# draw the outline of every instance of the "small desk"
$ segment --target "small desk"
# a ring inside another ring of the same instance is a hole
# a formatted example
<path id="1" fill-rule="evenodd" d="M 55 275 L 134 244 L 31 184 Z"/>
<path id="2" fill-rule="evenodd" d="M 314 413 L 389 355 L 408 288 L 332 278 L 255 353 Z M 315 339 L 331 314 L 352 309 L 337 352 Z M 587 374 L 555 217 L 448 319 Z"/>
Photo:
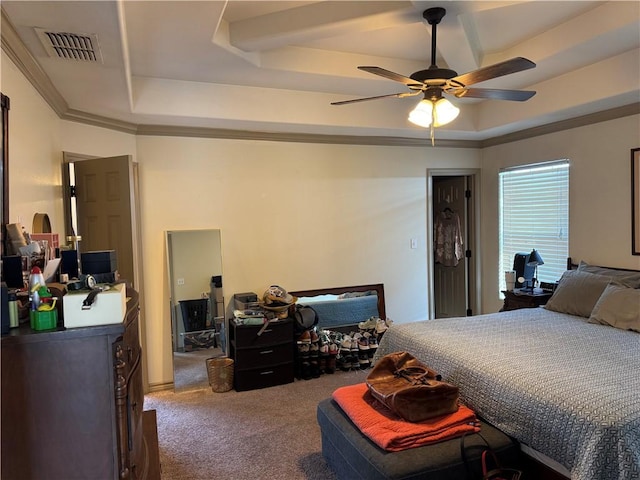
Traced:
<path id="1" fill-rule="evenodd" d="M 523 308 L 535 308 L 545 304 L 552 297 L 552 292 L 548 292 L 537 288 L 532 292 L 528 289 L 516 289 L 512 291 L 501 291 L 505 295 L 503 308 L 499 311 L 506 311 L 515 310 Z"/>

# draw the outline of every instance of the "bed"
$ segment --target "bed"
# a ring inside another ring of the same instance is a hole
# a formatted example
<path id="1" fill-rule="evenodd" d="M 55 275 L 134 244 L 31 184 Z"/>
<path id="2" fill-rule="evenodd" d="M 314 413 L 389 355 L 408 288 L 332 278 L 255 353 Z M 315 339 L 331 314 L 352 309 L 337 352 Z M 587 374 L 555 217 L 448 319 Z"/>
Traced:
<path id="1" fill-rule="evenodd" d="M 519 441 L 528 454 L 548 460 L 547 464 L 574 480 L 628 480 L 640 478 L 640 333 L 604 324 L 599 315 L 611 320 L 603 310 L 625 309 L 621 314 L 634 318 L 640 331 L 640 272 L 617 269 L 615 279 L 611 269 L 599 270 L 582 262 L 577 269 L 565 273 L 547 308 L 530 308 L 477 316 L 420 321 L 406 324 L 395 323 L 382 338 L 374 360 L 394 351 L 408 351 L 441 374 L 445 380 L 460 387 L 460 399 L 485 420 Z M 600 290 L 584 283 L 584 278 L 606 285 Z M 627 296 L 603 297 L 613 287 Z"/>

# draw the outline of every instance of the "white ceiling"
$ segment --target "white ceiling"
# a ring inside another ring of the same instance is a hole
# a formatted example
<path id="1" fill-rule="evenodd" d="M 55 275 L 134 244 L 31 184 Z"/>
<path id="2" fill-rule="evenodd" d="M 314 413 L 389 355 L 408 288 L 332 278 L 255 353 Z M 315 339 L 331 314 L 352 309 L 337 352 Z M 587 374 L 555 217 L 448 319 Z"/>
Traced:
<path id="1" fill-rule="evenodd" d="M 3 1 L 3 44 L 23 42 L 70 112 L 136 125 L 153 125 L 314 134 L 428 138 L 428 132 L 407 122 L 406 116 L 421 97 L 382 99 L 340 106 L 329 105 L 334 101 L 409 91 L 404 85 L 356 69 L 358 65 L 375 65 L 407 76 L 430 65 L 431 31 L 421 15 L 426 8 L 443 5 L 448 11 L 437 31 L 437 65 L 461 74 L 517 56 L 527 57 L 538 67 L 473 86 L 478 87 L 537 90 L 536 96 L 526 102 L 454 99 L 462 111 L 454 122 L 437 130 L 436 138 L 480 140 L 635 103 L 640 100 L 640 2 L 634 1 L 260 1 Z M 97 35 L 102 61 L 95 63 L 49 57 L 34 27 L 51 31 Z M 12 41 L 7 33 L 11 24 L 17 35 Z"/>

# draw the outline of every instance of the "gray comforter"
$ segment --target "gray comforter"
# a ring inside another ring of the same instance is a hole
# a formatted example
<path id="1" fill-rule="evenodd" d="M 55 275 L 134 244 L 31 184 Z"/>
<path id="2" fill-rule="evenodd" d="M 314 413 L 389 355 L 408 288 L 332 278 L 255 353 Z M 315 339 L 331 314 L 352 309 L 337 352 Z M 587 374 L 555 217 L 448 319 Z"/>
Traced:
<path id="1" fill-rule="evenodd" d="M 395 324 L 384 334 L 375 358 L 396 351 L 408 351 L 441 374 L 445 380 L 460 387 L 461 400 L 481 417 L 521 442 L 557 461 L 569 470 L 573 480 L 630 480 L 640 478 L 640 334 L 588 323 L 582 318 L 537 308 L 470 317 L 422 321 L 406 324 Z"/>

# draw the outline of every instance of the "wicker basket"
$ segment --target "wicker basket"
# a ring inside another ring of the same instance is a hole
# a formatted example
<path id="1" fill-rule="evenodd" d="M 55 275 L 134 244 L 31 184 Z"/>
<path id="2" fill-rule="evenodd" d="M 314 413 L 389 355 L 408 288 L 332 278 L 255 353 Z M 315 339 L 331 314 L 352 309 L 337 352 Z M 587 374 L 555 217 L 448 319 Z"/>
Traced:
<path id="1" fill-rule="evenodd" d="M 213 391 L 220 393 L 229 391 L 233 388 L 234 370 L 234 361 L 227 357 L 215 357 L 206 360 L 209 383 Z"/>

